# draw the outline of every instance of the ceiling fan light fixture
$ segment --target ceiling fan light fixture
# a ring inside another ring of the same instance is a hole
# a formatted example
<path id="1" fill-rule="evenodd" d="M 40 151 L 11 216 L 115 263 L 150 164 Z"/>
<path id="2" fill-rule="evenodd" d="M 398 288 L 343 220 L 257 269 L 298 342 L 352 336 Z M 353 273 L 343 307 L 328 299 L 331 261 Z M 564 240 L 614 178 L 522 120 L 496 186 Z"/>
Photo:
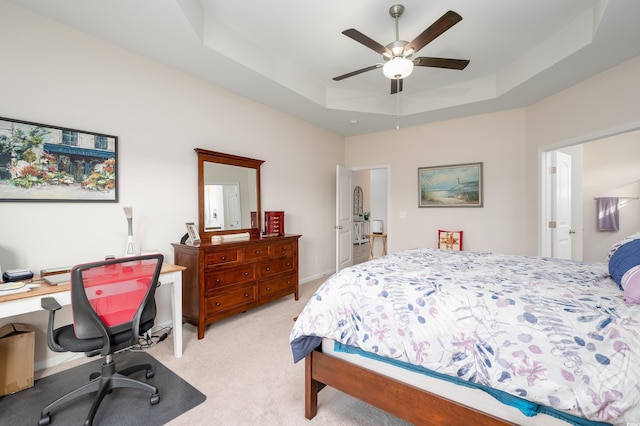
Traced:
<path id="1" fill-rule="evenodd" d="M 408 76 L 412 73 L 414 65 L 412 61 L 406 58 L 402 57 L 395 57 L 384 64 L 383 68 L 383 72 L 386 77 L 390 79 L 400 79 L 404 78 Z"/>

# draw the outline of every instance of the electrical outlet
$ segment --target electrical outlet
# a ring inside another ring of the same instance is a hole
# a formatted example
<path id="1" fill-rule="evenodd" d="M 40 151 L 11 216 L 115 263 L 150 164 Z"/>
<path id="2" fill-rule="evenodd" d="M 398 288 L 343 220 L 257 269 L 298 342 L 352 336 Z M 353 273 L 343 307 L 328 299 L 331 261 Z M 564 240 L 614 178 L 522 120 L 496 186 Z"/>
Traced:
<path id="1" fill-rule="evenodd" d="M 316 256 L 315 259 L 315 263 L 318 264 L 318 256 Z"/>
<path id="2" fill-rule="evenodd" d="M 405 211 L 400 211 L 399 214 L 399 218 L 404 219 L 408 218 L 407 217 L 407 212 Z"/>

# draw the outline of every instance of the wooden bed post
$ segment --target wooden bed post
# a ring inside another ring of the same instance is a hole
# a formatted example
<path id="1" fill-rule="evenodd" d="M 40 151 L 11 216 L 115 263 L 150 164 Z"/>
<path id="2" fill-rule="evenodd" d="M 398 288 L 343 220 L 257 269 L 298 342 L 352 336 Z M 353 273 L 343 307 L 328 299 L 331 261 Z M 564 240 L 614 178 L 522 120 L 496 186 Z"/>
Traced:
<path id="1" fill-rule="evenodd" d="M 312 378 L 312 370 L 313 366 L 312 353 L 311 353 L 305 357 L 305 417 L 309 420 L 316 416 L 318 408 L 318 393 L 320 390 L 321 383 Z"/>

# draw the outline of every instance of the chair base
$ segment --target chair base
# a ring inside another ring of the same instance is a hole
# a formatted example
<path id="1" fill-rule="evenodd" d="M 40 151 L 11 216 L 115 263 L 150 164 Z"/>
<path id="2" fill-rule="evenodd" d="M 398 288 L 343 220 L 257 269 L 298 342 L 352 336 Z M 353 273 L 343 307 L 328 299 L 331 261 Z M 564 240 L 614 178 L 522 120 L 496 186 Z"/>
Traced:
<path id="1" fill-rule="evenodd" d="M 39 425 L 43 426 L 51 424 L 51 413 L 61 406 L 83 395 L 94 392 L 97 392 L 91 408 L 84 423 L 85 426 L 91 426 L 96 413 L 104 397 L 114 389 L 121 388 L 134 388 L 149 392 L 151 395 L 149 404 L 154 405 L 158 404 L 160 399 L 157 387 L 141 381 L 127 377 L 135 372 L 145 370 L 147 379 L 151 378 L 155 375 L 150 364 L 143 364 L 130 367 L 116 372 L 116 367 L 111 355 L 108 355 L 102 365 L 101 373 L 95 373 L 91 374 L 89 382 L 80 387 L 57 399 L 48 405 L 42 410 Z"/>

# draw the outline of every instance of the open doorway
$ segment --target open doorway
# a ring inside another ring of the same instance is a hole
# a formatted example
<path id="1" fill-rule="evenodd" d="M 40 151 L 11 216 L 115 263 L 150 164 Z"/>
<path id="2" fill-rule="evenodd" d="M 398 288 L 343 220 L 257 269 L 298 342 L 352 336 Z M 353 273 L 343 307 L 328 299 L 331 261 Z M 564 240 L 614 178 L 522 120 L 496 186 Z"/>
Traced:
<path id="1" fill-rule="evenodd" d="M 611 245 L 624 237 L 640 230 L 640 133 L 636 127 L 622 131 L 611 130 L 608 134 L 586 139 L 566 147 L 541 151 L 540 160 L 541 193 L 540 198 L 540 255 L 554 258 L 559 251 L 554 233 L 556 229 L 548 227 L 550 222 L 557 222 L 554 212 L 556 198 L 552 189 L 552 179 L 549 171 L 552 167 L 551 156 L 556 152 L 570 156 L 570 184 L 569 188 L 571 203 L 570 226 L 566 227 L 571 246 L 571 259 L 592 262 L 605 262 L 607 252 Z M 600 232 L 597 226 L 597 197 L 619 197 L 620 227 L 617 232 Z"/>
<path id="2" fill-rule="evenodd" d="M 359 226 L 358 233 L 354 232 L 354 240 L 352 246 L 352 256 L 354 265 L 369 260 L 370 250 L 369 243 L 366 235 L 372 232 L 371 225 L 372 221 L 381 221 L 384 233 L 388 232 L 388 167 L 373 167 L 371 168 L 353 169 L 352 176 L 352 192 L 354 195 L 354 202 L 357 195 L 356 187 L 361 189 L 361 198 L 357 203 L 361 203 L 362 211 L 354 212 L 354 229 Z M 374 251 L 380 247 L 374 247 Z M 374 253 L 375 257 L 380 253 Z"/>
<path id="3" fill-rule="evenodd" d="M 381 221 L 375 231 L 382 233 L 389 234 L 388 210 L 389 188 L 389 166 L 353 168 L 336 165 L 336 240 L 336 272 L 354 264 L 354 246 L 358 246 L 357 263 L 368 260 L 371 255 L 375 257 L 381 254 L 370 250 L 368 238 L 366 244 L 363 244 L 363 236 L 373 231 L 371 227 L 372 220 Z M 364 212 L 369 213 L 369 220 L 363 227 Z M 354 215 L 354 204 L 358 207 L 358 214 Z M 357 233 L 353 227 L 361 226 Z M 354 201 L 354 191 L 356 187 L 360 187 L 355 193 Z M 362 220 L 359 213 L 362 206 Z M 361 252 L 366 251 L 366 259 Z M 353 240 L 358 237 L 358 241 Z"/>

